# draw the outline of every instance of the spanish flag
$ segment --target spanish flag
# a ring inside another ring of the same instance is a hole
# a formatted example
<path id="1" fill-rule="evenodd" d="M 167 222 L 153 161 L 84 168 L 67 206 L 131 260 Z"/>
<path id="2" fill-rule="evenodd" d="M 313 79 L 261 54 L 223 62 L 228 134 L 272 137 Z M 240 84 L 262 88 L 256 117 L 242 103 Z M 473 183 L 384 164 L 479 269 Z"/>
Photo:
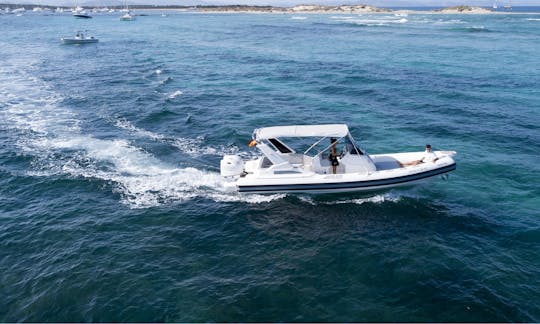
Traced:
<path id="1" fill-rule="evenodd" d="M 257 145 L 257 144 L 256 140 L 252 139 L 248 144 L 249 147 L 253 147 Z"/>

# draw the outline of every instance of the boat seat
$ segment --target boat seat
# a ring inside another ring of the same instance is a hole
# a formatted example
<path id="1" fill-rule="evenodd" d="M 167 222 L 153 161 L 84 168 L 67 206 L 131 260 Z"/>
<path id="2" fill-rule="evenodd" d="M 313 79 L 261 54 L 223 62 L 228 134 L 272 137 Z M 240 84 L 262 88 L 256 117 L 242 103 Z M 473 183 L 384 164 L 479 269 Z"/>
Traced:
<path id="1" fill-rule="evenodd" d="M 313 171 L 313 162 L 311 157 L 306 155 L 303 155 L 303 167 L 305 171 Z"/>
<path id="2" fill-rule="evenodd" d="M 321 155 L 318 155 L 311 159 L 312 161 L 312 170 L 316 173 L 322 174 L 326 174 L 331 173 L 331 165 L 330 161 L 326 158 L 321 157 Z"/>
<path id="3" fill-rule="evenodd" d="M 399 168 L 401 167 L 398 160 L 393 157 L 387 156 L 376 156 L 378 157 L 372 158 L 372 159 L 378 171 L 383 170 L 387 170 Z"/>
<path id="4" fill-rule="evenodd" d="M 293 153 L 289 153 L 291 154 L 281 154 L 282 158 L 292 164 L 303 164 L 303 154 Z"/>

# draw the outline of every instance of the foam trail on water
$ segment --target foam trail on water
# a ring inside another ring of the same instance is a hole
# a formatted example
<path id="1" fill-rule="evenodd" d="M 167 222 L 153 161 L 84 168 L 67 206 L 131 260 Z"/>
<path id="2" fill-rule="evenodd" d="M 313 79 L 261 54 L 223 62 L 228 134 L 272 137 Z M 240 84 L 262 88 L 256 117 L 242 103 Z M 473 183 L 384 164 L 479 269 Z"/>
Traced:
<path id="1" fill-rule="evenodd" d="M 1 120 L 0 124 L 9 134 L 18 148 L 35 158 L 34 166 L 37 168 L 27 173 L 33 176 L 49 176 L 55 174 L 67 175 L 71 177 L 92 178 L 109 181 L 122 198 L 123 202 L 134 208 L 155 206 L 174 201 L 183 201 L 198 197 L 202 197 L 224 202 L 233 201 L 253 203 L 265 202 L 281 198 L 285 195 L 273 195 L 267 196 L 230 194 L 225 192 L 220 174 L 191 167 L 179 168 L 166 164 L 151 154 L 133 145 L 125 139 L 101 139 L 81 131 L 81 119 L 78 114 L 67 107 L 62 106 L 63 97 L 52 89 L 46 82 L 32 76 L 30 72 L 9 70 L 9 64 L 4 64 L 0 69 L 0 81 L 4 86 L 0 88 L 0 106 L 6 107 L 0 111 Z M 139 129 L 128 123 L 119 122 L 123 127 L 158 140 L 164 140 L 164 136 Z"/>
<path id="2" fill-rule="evenodd" d="M 115 126 L 129 131 L 141 137 L 147 138 L 169 144 L 179 149 L 181 152 L 193 157 L 199 157 L 202 155 L 213 155 L 222 156 L 228 154 L 236 154 L 248 158 L 254 157 L 253 152 L 241 152 L 237 146 L 214 146 L 206 145 L 204 137 L 200 136 L 193 138 L 169 137 L 143 129 L 134 125 L 126 119 L 119 119 L 115 122 Z"/>
<path id="3" fill-rule="evenodd" d="M 331 19 L 335 19 L 344 23 L 350 24 L 354 24 L 364 26 L 387 26 L 390 24 L 403 24 L 408 22 L 408 19 L 401 16 L 384 16 L 380 17 L 368 17 L 356 18 L 350 19 L 353 17 L 330 17 Z"/>
<path id="4" fill-rule="evenodd" d="M 173 99 L 183 94 L 183 92 L 179 90 L 176 91 L 172 93 L 168 96 L 169 99 Z"/>

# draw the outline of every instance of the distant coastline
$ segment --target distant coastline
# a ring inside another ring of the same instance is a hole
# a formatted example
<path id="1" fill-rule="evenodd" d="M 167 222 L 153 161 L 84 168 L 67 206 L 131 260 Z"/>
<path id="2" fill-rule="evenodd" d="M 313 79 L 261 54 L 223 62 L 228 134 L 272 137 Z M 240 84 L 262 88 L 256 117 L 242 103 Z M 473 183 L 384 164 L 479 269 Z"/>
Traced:
<path id="1" fill-rule="evenodd" d="M 540 10 L 538 12 L 532 11 L 506 10 L 502 11 L 484 7 L 472 6 L 465 5 L 442 8 L 432 8 L 425 10 L 417 8 L 407 9 L 409 8 L 382 8 L 364 4 L 357 5 L 299 5 L 291 7 L 239 5 L 201 5 L 193 6 L 171 5 L 130 5 L 131 10 L 150 10 L 173 11 L 185 11 L 207 13 L 258 13 L 307 14 L 372 14 L 386 13 L 405 14 L 413 14 L 417 13 L 424 14 L 539 14 Z M 35 8 L 43 8 L 54 9 L 58 8 L 69 9 L 72 7 L 62 6 L 41 5 L 33 4 L 16 4 L 4 3 L 0 5 L 0 9 L 11 8 L 23 8 L 27 10 L 32 10 Z M 124 6 L 114 5 L 105 7 L 118 10 Z M 103 7 L 89 6 L 82 6 L 86 9 L 94 9 Z"/>

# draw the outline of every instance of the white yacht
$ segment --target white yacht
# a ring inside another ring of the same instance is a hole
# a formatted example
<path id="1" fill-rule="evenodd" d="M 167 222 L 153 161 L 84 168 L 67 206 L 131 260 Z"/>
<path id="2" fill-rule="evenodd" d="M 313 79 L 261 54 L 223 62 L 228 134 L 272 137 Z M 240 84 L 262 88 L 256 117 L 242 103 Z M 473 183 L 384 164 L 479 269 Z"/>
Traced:
<path id="1" fill-rule="evenodd" d="M 255 130 L 250 145 L 259 149 L 263 156 L 256 159 L 245 161 L 238 155 L 225 155 L 220 164 L 221 174 L 225 181 L 225 190 L 249 193 L 274 193 L 295 192 L 322 193 L 366 191 L 378 190 L 414 184 L 455 170 L 456 164 L 453 158 L 455 151 L 438 151 L 432 152 L 436 158 L 431 161 L 422 162 L 425 152 L 415 152 L 380 154 L 370 155 L 356 143 L 345 124 L 327 124 L 325 125 L 297 125 L 260 128 Z M 294 145 L 289 146 L 282 139 L 292 139 Z M 336 164 L 335 173 L 332 164 Z M 333 158 L 329 158 L 331 150 Z"/>
<path id="2" fill-rule="evenodd" d="M 75 36 L 76 37 L 65 37 L 61 38 L 62 43 L 67 44 L 71 44 L 75 45 L 76 44 L 80 44 L 97 43 L 99 39 L 92 37 L 87 37 L 83 32 L 79 31 L 78 31 Z"/>
<path id="3" fill-rule="evenodd" d="M 135 19 L 135 17 L 129 12 L 126 13 L 120 17 L 120 20 L 125 21 L 131 21 Z"/>
<path id="4" fill-rule="evenodd" d="M 120 12 L 125 12 L 125 14 L 120 17 L 120 20 L 123 21 L 131 21 L 135 19 L 135 17 L 131 12 L 127 3 L 127 1 L 126 0 L 124 9 L 121 9 Z"/>
<path id="5" fill-rule="evenodd" d="M 72 16 L 76 18 L 85 19 L 90 19 L 93 17 L 89 15 L 85 9 L 79 6 L 76 7 L 76 8 L 72 10 Z"/>

